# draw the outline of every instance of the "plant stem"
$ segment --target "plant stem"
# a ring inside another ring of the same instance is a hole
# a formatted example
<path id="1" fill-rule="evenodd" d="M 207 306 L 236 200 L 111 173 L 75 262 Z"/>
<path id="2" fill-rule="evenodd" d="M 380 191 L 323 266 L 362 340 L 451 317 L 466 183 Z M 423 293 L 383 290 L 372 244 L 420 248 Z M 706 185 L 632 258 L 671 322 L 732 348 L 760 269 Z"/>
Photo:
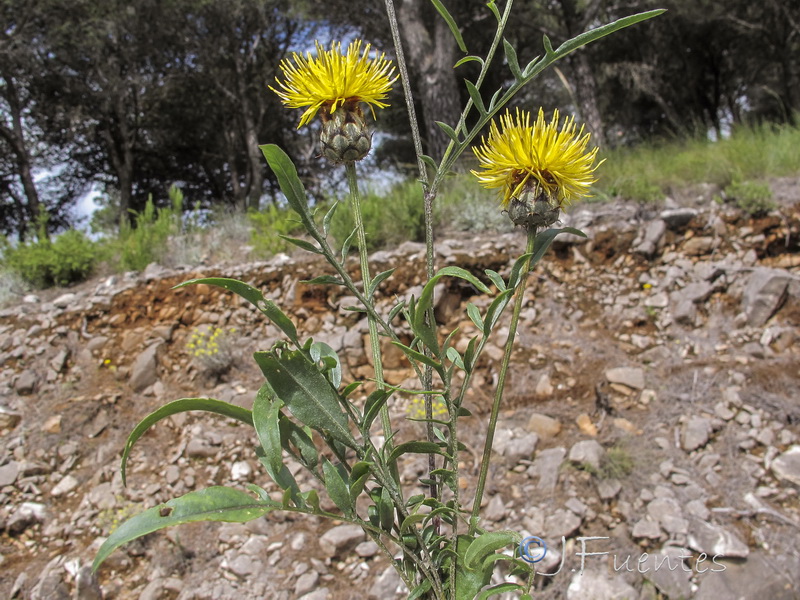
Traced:
<path id="1" fill-rule="evenodd" d="M 364 298 L 369 305 L 368 308 L 374 308 L 374 300 L 370 292 L 371 282 L 367 247 L 356 171 L 354 161 L 345 163 L 346 172 L 354 214 L 357 236 Z M 384 384 L 381 349 L 376 319 L 368 313 L 368 319 L 370 346 L 373 362 L 376 384 L 378 389 L 384 389 Z M 391 441 L 392 431 L 388 408 L 384 403 L 380 410 L 381 423 L 386 441 L 387 450 L 391 451 L 392 445 Z"/>
<path id="2" fill-rule="evenodd" d="M 507 373 L 515 339 L 520 314 L 523 303 L 528 280 L 531 258 L 529 257 L 525 263 L 518 286 L 503 357 L 500 370 L 482 457 L 480 471 L 470 521 L 469 534 L 474 535 L 479 520 L 480 508 L 489 468 L 494 436 Z M 536 228 L 529 228 L 525 253 L 532 254 L 536 237 Z"/>
<path id="3" fill-rule="evenodd" d="M 428 181 L 427 167 L 422 158 L 423 152 L 419 123 L 416 114 L 413 96 L 396 15 L 393 0 L 385 0 L 385 4 L 393 41 L 397 63 L 408 113 L 413 142 L 417 159 L 421 182 L 423 187 L 426 254 L 426 276 L 428 281 L 434 276 L 433 207 L 436 192 L 430 193 Z M 433 425 L 430 421 L 433 417 L 432 400 L 430 395 L 425 395 L 426 432 L 427 441 L 435 442 Z M 429 489 L 431 497 L 438 498 L 439 494 L 435 476 L 431 473 L 436 469 L 436 458 L 432 452 L 428 456 L 429 478 L 431 482 Z M 424 390 L 428 391 L 432 390 L 433 372 L 432 367 L 425 365 L 421 383 Z M 430 309 L 428 318 L 433 319 L 433 311 Z M 425 355 L 430 355 L 429 349 L 424 349 Z"/>

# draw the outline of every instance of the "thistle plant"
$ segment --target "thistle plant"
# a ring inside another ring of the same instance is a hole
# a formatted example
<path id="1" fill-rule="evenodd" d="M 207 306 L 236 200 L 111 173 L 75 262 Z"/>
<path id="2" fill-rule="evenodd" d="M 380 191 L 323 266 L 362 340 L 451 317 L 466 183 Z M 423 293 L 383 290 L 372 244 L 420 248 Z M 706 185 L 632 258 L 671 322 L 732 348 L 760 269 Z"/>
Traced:
<path id="1" fill-rule="evenodd" d="M 488 531 L 482 523 L 480 510 L 490 463 L 494 434 L 529 273 L 560 232 L 584 235 L 573 228 L 553 228 L 566 204 L 589 193 L 599 163 L 587 132 L 556 112 L 548 123 L 541 108 L 534 120 L 527 110 L 501 112 L 520 89 L 556 60 L 592 41 L 663 12 L 653 11 L 631 16 L 579 35 L 554 49 L 546 36 L 543 55 L 522 68 L 512 45 L 502 35 L 514 2 L 507 0 L 502 13 L 493 0 L 486 5 L 498 24 L 493 42 L 485 57 L 470 55 L 455 21 L 438 0 L 432 1 L 466 55 L 456 66 L 472 60 L 481 66 L 477 80 L 465 82 L 470 98 L 456 124 L 438 123 L 452 141 L 439 159 L 424 155 L 391 0 L 385 0 L 395 43 L 396 65 L 357 39 L 343 52 L 340 43 L 283 61 L 274 91 L 289 109 L 305 109 L 298 127 L 308 125 L 318 114 L 321 120 L 320 152 L 326 159 L 345 168 L 355 222 L 340 254 L 334 252 L 327 238 L 336 203 L 322 216 L 314 214 L 292 161 L 279 147 L 269 144 L 260 147 L 289 204 L 308 234 L 308 239 L 284 238 L 289 242 L 326 260 L 336 273 L 310 279 L 307 284 L 340 286 L 357 299 L 368 325 L 374 369 L 374 392 L 361 394 L 361 381 L 343 382 L 340 356 L 327 344 L 301 336 L 291 319 L 259 290 L 243 282 L 224 278 L 204 278 L 186 282 L 177 287 L 201 283 L 221 287 L 247 300 L 279 329 L 286 338 L 253 355 L 266 380 L 256 394 L 251 410 L 209 398 L 186 398 L 169 403 L 144 418 L 130 434 L 122 456 L 122 482 L 132 447 L 151 426 L 173 414 L 196 409 L 224 415 L 253 427 L 259 440 L 255 451 L 268 477 L 281 491 L 275 495 L 252 483 L 247 491 L 220 486 L 194 491 L 140 513 L 116 528 L 97 553 L 95 569 L 120 545 L 163 527 L 199 520 L 245 522 L 277 510 L 325 517 L 359 525 L 396 569 L 413 598 L 473 600 L 511 591 L 529 599 L 536 570 L 516 553 L 497 553 L 522 541 L 518 531 Z M 403 85 L 411 133 L 416 146 L 426 214 L 427 279 L 418 297 L 397 300 L 388 312 L 377 309 L 375 299 L 380 283 L 393 276 L 394 268 L 373 275 L 367 254 L 356 163 L 371 150 L 371 123 L 398 77 Z M 464 151 L 472 147 L 477 160 L 476 185 L 498 190 L 501 208 L 527 235 L 526 250 L 514 263 L 507 278 L 486 269 L 486 281 L 457 266 L 435 269 L 431 208 L 447 174 Z M 459 437 L 459 420 L 471 414 L 463 404 L 486 344 L 509 306 L 513 306 L 473 496 L 463 497 L 459 459 L 465 448 Z M 477 330 L 460 353 L 454 345 L 456 331 L 440 331 L 433 318 L 434 288 L 445 277 L 461 278 L 492 299 L 485 311 L 470 303 L 465 311 Z M 416 389 L 402 389 L 384 382 L 380 338 L 387 338 L 404 353 L 420 382 Z M 402 392 L 424 399 L 412 405 L 415 419 L 425 422 L 426 439 L 402 439 L 390 411 Z M 421 481 L 426 491 L 409 496 L 398 475 L 403 462 L 418 454 L 427 455 L 429 472 Z M 489 95 L 482 85 L 501 44 L 513 82 Z M 360 281 L 354 280 L 344 263 L 354 239 L 359 251 Z M 290 458 L 307 471 L 315 485 L 303 488 L 285 462 Z M 490 585 L 498 562 L 508 562 L 504 583 Z M 337 510 L 322 509 L 319 494 L 326 493 Z M 397 333 L 405 325 L 414 337 L 406 344 Z M 473 145 L 488 124 L 488 135 Z"/>

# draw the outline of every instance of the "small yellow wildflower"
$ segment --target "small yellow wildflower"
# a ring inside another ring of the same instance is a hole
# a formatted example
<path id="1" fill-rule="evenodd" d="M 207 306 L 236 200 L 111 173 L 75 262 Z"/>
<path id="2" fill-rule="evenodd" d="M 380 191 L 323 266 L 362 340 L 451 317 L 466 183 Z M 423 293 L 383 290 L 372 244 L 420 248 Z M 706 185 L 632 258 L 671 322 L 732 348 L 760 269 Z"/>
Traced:
<path id="1" fill-rule="evenodd" d="M 598 148 L 587 151 L 590 135 L 581 127 L 578 131 L 572 117 L 566 119 L 559 131 L 559 114 L 556 110 L 551 121 L 547 124 L 541 107 L 536 120 L 531 126 L 531 114 L 518 108 L 515 113 L 508 111 L 499 119 L 500 125 L 492 121 L 488 138 L 482 138 L 482 144 L 472 149 L 483 171 L 472 171 L 484 188 L 499 189 L 502 207 L 507 208 L 512 200 L 520 200 L 526 191 L 531 191 L 539 199 L 545 197 L 551 208 L 557 210 L 577 198 L 588 195 L 589 188 L 596 180 L 593 174 L 598 165 L 594 164 Z"/>

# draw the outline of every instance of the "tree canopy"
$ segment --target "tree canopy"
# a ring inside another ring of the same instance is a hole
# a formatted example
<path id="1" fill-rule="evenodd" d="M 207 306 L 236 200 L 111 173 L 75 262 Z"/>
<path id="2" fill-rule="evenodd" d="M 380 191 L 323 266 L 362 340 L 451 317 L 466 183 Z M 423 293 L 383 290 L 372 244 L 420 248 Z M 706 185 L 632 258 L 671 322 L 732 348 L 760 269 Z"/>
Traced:
<path id="1" fill-rule="evenodd" d="M 165 199 L 169 185 L 180 184 L 191 203 L 256 208 L 277 190 L 256 146 L 276 142 L 292 155 L 313 192 L 324 196 L 326 188 L 312 130 L 296 130 L 298 115 L 283 108 L 267 86 L 274 82 L 279 62 L 291 52 L 311 49 L 316 38 L 326 45 L 334 37 L 359 35 L 391 55 L 394 49 L 381 2 L 354 7 L 352 0 L 329 0 L 323 4 L 296 0 L 144 0 L 134 3 L 117 0 L 0 0 L 3 28 L 0 32 L 0 229 L 7 234 L 28 235 L 42 212 L 48 215 L 51 228 L 69 225 L 71 204 L 94 183 L 105 187 L 124 219 L 130 210 L 141 210 L 149 194 Z M 556 43 L 621 16 L 654 8 L 668 8 L 666 15 L 618 33 L 575 53 L 519 96 L 516 103 L 535 110 L 541 105 L 577 115 L 600 145 L 634 144 L 660 136 L 722 134 L 741 123 L 766 121 L 796 125 L 800 88 L 800 4 L 769 0 L 758 3 L 742 0 L 516 0 L 514 17 L 505 33 L 525 62 L 541 53 L 544 33 Z M 453 124 L 468 93 L 462 79 L 473 76 L 474 62 L 452 68 L 463 55 L 429 0 L 395 0 L 427 153 L 438 156 L 447 142 L 435 121 Z M 494 19 L 482 0 L 444 1 L 475 55 L 487 50 L 493 30 L 486 19 Z M 399 87 L 378 125 L 389 134 L 377 156 L 404 162 L 408 156 L 408 127 Z M 494 89 L 508 82 L 510 73 L 499 55 L 486 89 Z"/>

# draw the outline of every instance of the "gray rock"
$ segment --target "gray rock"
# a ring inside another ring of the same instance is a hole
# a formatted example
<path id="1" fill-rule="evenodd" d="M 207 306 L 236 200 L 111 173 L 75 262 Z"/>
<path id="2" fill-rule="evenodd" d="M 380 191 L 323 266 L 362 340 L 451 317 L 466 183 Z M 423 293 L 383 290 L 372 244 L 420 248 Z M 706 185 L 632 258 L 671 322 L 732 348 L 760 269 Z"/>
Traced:
<path id="1" fill-rule="evenodd" d="M 29 600 L 70 600 L 70 595 L 69 590 L 64 580 L 66 572 L 62 567 L 63 556 L 57 556 L 49 562 L 41 572 L 37 581 L 30 593 Z"/>
<path id="2" fill-rule="evenodd" d="M 496 522 L 505 518 L 506 514 L 506 508 L 502 498 L 498 493 L 490 499 L 483 514 L 484 518 L 489 521 Z"/>
<path id="3" fill-rule="evenodd" d="M 771 467 L 773 474 L 779 479 L 786 480 L 795 485 L 800 486 L 800 445 L 793 445 L 788 449 L 773 460 Z"/>
<path id="4" fill-rule="evenodd" d="M 614 500 L 620 492 L 622 488 L 622 483 L 616 479 L 598 479 L 596 485 L 598 494 L 601 499 L 605 501 Z"/>
<path id="5" fill-rule="evenodd" d="M 790 273 L 782 269 L 757 268 L 750 274 L 742 296 L 742 308 L 747 317 L 748 324 L 757 327 L 764 325 L 779 309 L 786 299 L 792 277 Z"/>
<path id="6" fill-rule="evenodd" d="M 769 556 L 759 552 L 753 552 L 745 561 L 737 560 L 724 560 L 711 556 L 700 565 L 695 565 L 699 585 L 694 600 L 744 599 L 759 598 L 774 600 L 797 600 L 797 591 L 800 587 L 800 561 L 797 557 L 781 556 Z"/>
<path id="7" fill-rule="evenodd" d="M 713 237 L 700 236 L 702 237 L 693 237 L 682 244 L 682 252 L 688 256 L 698 256 L 710 253 L 718 244 Z"/>
<path id="8" fill-rule="evenodd" d="M 35 388 L 38 378 L 35 372 L 29 369 L 26 369 L 18 376 L 14 384 L 14 388 L 17 393 L 22 396 L 32 394 Z"/>
<path id="9" fill-rule="evenodd" d="M 619 575 L 611 575 L 591 570 L 585 570 L 574 575 L 566 592 L 566 600 L 637 600 L 639 593 Z"/>
<path id="10" fill-rule="evenodd" d="M 53 305 L 58 308 L 67 308 L 74 304 L 77 299 L 77 295 L 73 293 L 65 293 L 53 300 Z"/>
<path id="11" fill-rule="evenodd" d="M 684 207 L 682 208 L 676 208 L 666 209 L 661 212 L 659 216 L 671 230 L 677 229 L 686 225 L 699 213 L 696 209 L 688 207 Z"/>
<path id="12" fill-rule="evenodd" d="M 708 299 L 714 290 L 714 286 L 706 281 L 700 281 L 691 283 L 678 292 L 684 297 L 694 303 L 698 304 L 703 302 Z"/>
<path id="13" fill-rule="evenodd" d="M 0 406 L 0 429 L 12 429 L 18 425 L 21 420 L 21 415 L 7 407 Z"/>
<path id="14" fill-rule="evenodd" d="M 634 243 L 633 252 L 643 255 L 647 257 L 652 257 L 656 252 L 659 247 L 660 243 L 667 228 L 667 224 L 662 219 L 656 219 L 648 224 L 643 232 L 639 241 Z"/>
<path id="15" fill-rule="evenodd" d="M 131 367 L 129 382 L 132 389 L 136 392 L 140 392 L 156 382 L 157 378 L 157 355 L 161 342 L 157 342 L 152 344 L 139 354 Z"/>
<path id="16" fill-rule="evenodd" d="M 690 578 L 692 574 L 690 566 L 684 563 L 683 557 L 692 557 L 692 552 L 681 548 L 671 547 L 665 547 L 661 551 L 651 554 L 642 554 L 641 559 L 637 558 L 637 569 L 646 579 L 650 581 L 668 598 L 692 598 L 692 593 Z"/>
<path id="17" fill-rule="evenodd" d="M 598 471 L 602 460 L 605 454 L 604 448 L 595 440 L 583 440 L 574 444 L 570 450 L 568 457 L 570 461 L 582 465 L 589 465 L 594 471 Z"/>
<path id="18" fill-rule="evenodd" d="M 643 369 L 635 367 L 619 367 L 605 370 L 606 379 L 611 383 L 621 384 L 634 389 L 644 389 L 645 385 L 645 378 Z"/>
<path id="19" fill-rule="evenodd" d="M 566 455 L 566 449 L 562 447 L 557 447 L 539 451 L 533 463 L 527 472 L 530 476 L 539 478 L 537 485 L 537 489 L 548 491 L 552 492 L 555 488 L 558 480 L 559 469 Z"/>
<path id="20" fill-rule="evenodd" d="M 694 325 L 697 317 L 697 308 L 696 304 L 686 297 L 682 296 L 680 292 L 674 292 L 672 295 L 673 302 L 672 313 L 673 320 L 678 324 L 688 326 Z"/>
<path id="21" fill-rule="evenodd" d="M 568 537 L 575 533 L 580 527 L 583 519 L 571 511 L 560 509 L 546 517 L 544 525 L 545 536 L 548 538 L 557 539 L 563 536 Z"/>
<path id="22" fill-rule="evenodd" d="M 686 534 L 688 531 L 688 521 L 683 518 L 681 507 L 674 499 L 667 497 L 658 497 L 648 503 L 647 511 L 651 518 L 656 519 L 667 532 L 673 534 Z"/>
<path id="23" fill-rule="evenodd" d="M 699 552 L 703 552 L 710 556 L 719 555 L 729 558 L 746 558 L 749 553 L 749 547 L 734 534 L 726 529 L 697 518 L 692 518 L 690 522 L 690 529 L 688 537 L 688 546 Z"/>
<path id="24" fill-rule="evenodd" d="M 79 484 L 78 480 L 73 475 L 67 475 L 59 481 L 51 490 L 51 495 L 58 497 L 59 496 L 65 495 L 74 490 Z"/>
<path id="25" fill-rule="evenodd" d="M 380 548 L 374 541 L 370 539 L 360 543 L 356 546 L 355 550 L 356 554 L 362 558 L 370 558 L 376 555 L 380 552 Z"/>
<path id="26" fill-rule="evenodd" d="M 329 600 L 330 594 L 328 588 L 321 588 L 306 594 L 298 598 L 298 600 Z"/>
<path id="27" fill-rule="evenodd" d="M 186 456 L 190 458 L 206 458 L 215 456 L 218 453 L 219 449 L 211 445 L 209 441 L 203 438 L 191 438 L 186 447 Z"/>
<path id="28" fill-rule="evenodd" d="M 20 470 L 18 462 L 12 460 L 8 463 L 6 465 L 0 466 L 0 488 L 11 485 L 15 482 Z"/>
<path id="29" fill-rule="evenodd" d="M 682 443 L 683 449 L 689 452 L 693 451 L 703 446 L 708 442 L 712 429 L 711 421 L 706 418 L 698 416 L 692 416 L 684 426 L 682 434 Z"/>
<path id="30" fill-rule="evenodd" d="M 298 577 L 295 583 L 294 592 L 296 595 L 301 596 L 314 590 L 319 582 L 319 574 L 313 570 Z"/>
<path id="31" fill-rule="evenodd" d="M 520 460 L 530 460 L 535 452 L 539 439 L 537 433 L 528 433 L 519 438 L 513 439 L 506 445 L 503 454 L 509 467 L 519 463 Z"/>
<path id="32" fill-rule="evenodd" d="M 659 539 L 661 536 L 661 530 L 660 525 L 656 521 L 644 518 L 638 521 L 634 526 L 631 534 L 634 539 L 644 538 L 653 539 Z"/>
<path id="33" fill-rule="evenodd" d="M 362 529 L 356 525 L 345 524 L 333 527 L 319 538 L 319 545 L 324 555 L 330 557 L 340 557 L 347 550 L 354 547 L 365 539 L 365 535 Z"/>
<path id="34" fill-rule="evenodd" d="M 405 588 L 400 577 L 394 568 L 389 566 L 382 572 L 380 576 L 376 578 L 367 595 L 368 600 L 389 600 L 398 596 L 398 589 L 402 592 Z"/>
<path id="35" fill-rule="evenodd" d="M 29 502 L 23 502 L 11 515 L 6 523 L 6 528 L 9 534 L 14 535 L 18 535 L 30 527 L 38 523 L 44 522 L 46 515 L 46 508 L 44 504 Z"/>

